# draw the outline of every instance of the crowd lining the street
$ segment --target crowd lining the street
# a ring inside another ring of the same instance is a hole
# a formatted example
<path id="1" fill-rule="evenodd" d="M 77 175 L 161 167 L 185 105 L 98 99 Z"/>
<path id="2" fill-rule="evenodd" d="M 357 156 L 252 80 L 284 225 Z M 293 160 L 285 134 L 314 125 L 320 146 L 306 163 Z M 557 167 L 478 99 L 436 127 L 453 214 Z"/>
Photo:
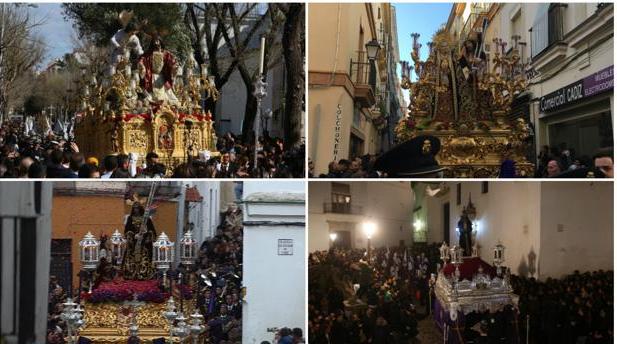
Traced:
<path id="1" fill-rule="evenodd" d="M 140 166 L 129 155 L 120 153 L 107 155 L 99 162 L 99 157 L 89 156 L 85 152 L 81 152 L 77 143 L 50 131 L 48 135 L 26 134 L 22 121 L 10 120 L 4 122 L 0 127 L 0 178 L 162 178 L 166 177 L 181 178 L 303 178 L 305 173 L 304 162 L 305 151 L 304 144 L 289 149 L 285 148 L 282 139 L 265 136 L 261 137 L 256 168 L 254 164 L 254 143 L 250 140 L 243 140 L 229 132 L 218 139 L 216 146 L 219 155 L 199 154 L 176 166 L 168 166 L 163 163 L 164 158 L 153 152 L 149 152 Z"/>
<path id="2" fill-rule="evenodd" d="M 335 249 L 313 252 L 309 256 L 309 342 L 318 344 L 351 343 L 418 343 L 418 322 L 429 313 L 429 307 L 435 296 L 428 287 L 431 273 L 435 273 L 439 260 L 437 243 L 422 247 L 409 248 L 373 249 L 370 264 L 365 249 Z M 517 326 L 509 329 L 504 324 L 514 323 L 504 312 L 478 314 L 481 319 L 475 327 L 466 329 L 465 336 L 466 343 L 522 343 L 527 335 L 527 318 L 529 318 L 529 343 L 595 343 L 613 343 L 613 271 L 600 271 L 580 273 L 576 271 L 559 279 L 548 278 L 544 283 L 531 278 L 512 275 L 511 281 L 515 294 L 520 295 Z"/>

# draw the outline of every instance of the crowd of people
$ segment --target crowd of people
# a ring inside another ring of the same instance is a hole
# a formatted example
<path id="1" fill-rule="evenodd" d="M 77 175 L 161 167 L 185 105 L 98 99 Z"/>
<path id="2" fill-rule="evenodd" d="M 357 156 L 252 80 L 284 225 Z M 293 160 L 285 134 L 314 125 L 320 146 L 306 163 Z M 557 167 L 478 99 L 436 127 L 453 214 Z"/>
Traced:
<path id="1" fill-rule="evenodd" d="M 419 248 L 372 249 L 370 261 L 366 250 L 333 248 L 327 251 L 317 251 L 309 255 L 309 342 L 319 344 L 344 343 L 413 343 L 417 334 L 417 322 L 429 313 L 430 302 L 434 295 L 429 296 L 429 278 L 438 268 L 439 256 L 437 243 Z M 476 315 L 478 325 L 465 330 L 465 337 L 468 343 L 519 343 L 529 338 L 529 344 L 542 343 L 612 343 L 614 338 L 613 329 L 613 271 L 600 271 L 581 273 L 577 271 L 560 279 L 549 278 L 544 282 L 512 275 L 511 280 L 514 291 L 520 298 L 518 310 Z M 507 331 L 499 325 L 513 323 L 512 316 L 517 318 L 513 332 Z"/>
<path id="2" fill-rule="evenodd" d="M 539 178 L 558 178 L 574 171 L 588 168 L 597 170 L 606 177 L 610 178 L 614 178 L 613 161 L 613 151 L 604 149 L 600 151 L 592 157 L 585 155 L 578 156 L 574 148 L 567 148 L 551 147 L 544 145 L 538 157 L 538 161 L 536 173 L 534 177 Z"/>
<path id="3" fill-rule="evenodd" d="M 317 177 L 322 178 L 375 178 L 386 177 L 385 174 L 374 169 L 374 166 L 377 156 L 368 154 L 351 159 L 341 159 L 338 161 L 333 161 L 328 164 L 328 172 L 317 175 L 315 175 L 314 166 L 313 162 L 309 159 L 309 178 Z"/>
<path id="4" fill-rule="evenodd" d="M 600 150 L 595 156 L 577 156 L 573 148 L 567 149 L 551 148 L 544 146 L 538 158 L 537 168 L 533 177 L 538 178 L 581 178 L 590 177 L 589 172 L 593 173 L 593 177 L 600 178 L 614 178 L 613 155 L 612 150 Z M 314 169 L 314 164 L 309 158 L 309 178 L 385 178 L 390 177 L 386 172 L 375 169 L 374 165 L 379 156 L 366 154 L 360 157 L 329 162 L 327 173 L 316 175 Z M 499 178 L 510 178 L 521 177 L 515 162 L 505 157 L 500 167 Z M 438 174 L 430 177 L 441 177 Z"/>
<path id="5" fill-rule="evenodd" d="M 170 176 L 176 178 L 302 178 L 305 172 L 304 163 L 305 150 L 304 144 L 290 149 L 285 148 L 282 140 L 265 135 L 260 140 L 256 167 L 254 160 L 254 143 L 247 143 L 230 133 L 219 138 L 216 145 L 219 154 L 214 155 L 203 152 L 176 166 L 165 165 L 162 161 L 167 157 L 161 157 L 155 152 L 150 152 L 143 158 L 144 162 L 139 165 L 136 156 L 119 153 L 107 155 L 99 161 L 99 157 L 88 156 L 86 152 L 81 152 L 77 143 L 63 136 L 56 135 L 51 131 L 46 135 L 26 134 L 24 126 L 20 121 L 11 120 L 3 122 L 0 128 L 0 178 L 161 178 Z"/>
<path id="6" fill-rule="evenodd" d="M 207 325 L 206 335 L 210 343 L 216 344 L 223 343 L 231 344 L 242 343 L 242 304 L 241 300 L 242 272 L 242 244 L 243 230 L 241 210 L 232 202 L 225 211 L 223 220 L 217 229 L 216 235 L 204 241 L 200 248 L 197 264 L 197 276 L 200 276 L 196 305 L 200 310 Z"/>
<path id="7" fill-rule="evenodd" d="M 47 330 L 46 342 L 49 344 L 61 344 L 65 343 L 64 337 L 67 330 L 65 322 L 61 317 L 61 314 L 63 310 L 63 303 L 66 302 L 66 294 L 63 288 L 60 286 L 56 277 L 52 275 L 50 278 L 48 293 L 48 307 Z"/>
<path id="8" fill-rule="evenodd" d="M 428 314 L 429 300 L 428 280 L 436 268 L 438 250 L 436 244 L 412 249 L 403 247 L 372 249 L 369 256 L 367 250 L 336 249 L 314 252 L 309 255 L 309 342 L 320 344 L 343 343 L 409 343 L 418 335 L 417 323 L 420 318 Z"/>
<path id="9" fill-rule="evenodd" d="M 519 305 L 520 310 L 519 321 L 521 331 L 526 331 L 527 316 L 529 316 L 529 343 L 534 344 L 539 343 L 548 344 L 591 343 L 595 344 L 606 343 L 613 343 L 614 338 L 613 327 L 613 271 L 600 271 L 581 273 L 577 271 L 560 279 L 548 278 L 544 283 L 533 278 L 525 278 L 517 276 L 512 276 L 512 284 L 515 293 L 520 296 Z M 525 333 L 521 333 L 521 338 L 525 338 Z"/>

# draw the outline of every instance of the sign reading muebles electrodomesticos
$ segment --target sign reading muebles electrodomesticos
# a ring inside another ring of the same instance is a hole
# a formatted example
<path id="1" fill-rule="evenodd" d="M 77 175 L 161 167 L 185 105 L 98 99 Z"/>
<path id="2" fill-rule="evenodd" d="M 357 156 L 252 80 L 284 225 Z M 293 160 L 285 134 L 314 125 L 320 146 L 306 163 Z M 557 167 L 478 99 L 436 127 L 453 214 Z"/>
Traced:
<path id="1" fill-rule="evenodd" d="M 552 92 L 545 96 L 540 98 L 540 110 L 543 112 L 550 112 L 562 106 L 570 104 L 586 97 L 590 97 L 603 92 L 608 91 L 613 89 L 613 66 L 610 66 L 599 71 L 576 82 Z"/>

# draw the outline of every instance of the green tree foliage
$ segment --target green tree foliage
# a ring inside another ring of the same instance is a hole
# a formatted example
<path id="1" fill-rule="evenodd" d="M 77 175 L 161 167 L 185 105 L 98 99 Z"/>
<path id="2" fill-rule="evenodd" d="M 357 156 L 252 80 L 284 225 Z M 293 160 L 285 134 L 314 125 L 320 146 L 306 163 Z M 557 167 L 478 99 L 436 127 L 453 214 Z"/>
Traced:
<path id="1" fill-rule="evenodd" d="M 34 94 L 27 97 L 24 103 L 24 110 L 26 114 L 31 115 L 35 115 L 40 113 L 45 108 L 47 104 L 47 99 L 43 96 L 38 94 Z"/>
<path id="2" fill-rule="evenodd" d="M 134 15 L 132 20 L 140 30 L 138 36 L 145 50 L 148 47 L 151 35 L 156 32 L 161 35 L 166 49 L 171 50 L 179 59 L 184 59 L 187 55 L 191 46 L 190 35 L 184 23 L 185 5 L 177 3 L 159 3 L 155 4 L 147 3 L 64 3 L 63 7 L 65 19 L 71 20 L 80 37 L 90 39 L 98 46 L 108 46 L 111 38 L 121 27 L 117 15 L 123 10 L 133 11 Z"/>

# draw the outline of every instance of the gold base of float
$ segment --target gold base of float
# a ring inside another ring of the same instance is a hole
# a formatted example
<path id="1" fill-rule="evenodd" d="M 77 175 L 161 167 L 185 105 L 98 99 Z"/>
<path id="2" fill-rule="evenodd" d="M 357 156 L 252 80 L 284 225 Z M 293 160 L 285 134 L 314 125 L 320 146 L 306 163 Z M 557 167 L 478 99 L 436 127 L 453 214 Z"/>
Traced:
<path id="1" fill-rule="evenodd" d="M 126 154 L 133 153 L 139 154 L 138 165 L 144 163 L 146 154 L 154 151 L 159 157 L 159 161 L 168 167 L 168 174 L 175 166 L 187 161 L 187 147 L 192 146 L 191 155 L 197 156 L 200 151 L 208 150 L 212 156 L 217 156 L 215 145 L 216 137 L 210 115 L 190 115 L 178 114 L 167 106 L 163 106 L 152 115 L 138 115 L 134 114 L 99 116 L 87 116 L 75 125 L 75 139 L 81 151 L 101 159 L 109 154 L 120 153 Z M 192 123 L 190 130 L 186 126 L 187 120 Z"/>
<path id="2" fill-rule="evenodd" d="M 165 303 L 152 303 L 140 302 L 136 304 L 122 303 L 97 303 L 95 304 L 86 302 L 84 305 L 84 313 L 85 327 L 80 331 L 79 335 L 89 339 L 95 344 L 118 343 L 126 343 L 129 336 L 129 328 L 131 325 L 131 318 L 130 314 L 134 306 L 135 312 L 135 319 L 139 328 L 138 335 L 142 342 L 149 343 L 155 339 L 163 337 L 168 343 L 169 339 L 169 324 L 163 316 L 165 309 Z M 185 302 L 185 315 L 191 314 L 195 308 L 192 302 Z M 174 338 L 172 342 L 178 342 L 178 338 Z"/>
<path id="3" fill-rule="evenodd" d="M 485 121 L 451 124 L 435 122 L 430 123 L 425 129 L 405 129 L 405 120 L 400 121 L 396 136 L 400 140 L 407 140 L 420 135 L 429 135 L 440 139 L 441 148 L 436 158 L 440 166 L 444 168 L 444 178 L 495 178 L 499 176 L 501 165 L 506 156 L 515 162 L 517 175 L 521 177 L 533 177 L 535 170 L 535 165 L 526 160 L 525 154 L 529 146 L 524 142 L 530 135 L 530 131 L 523 119 L 519 119 L 511 126 L 492 121 Z M 423 120 L 416 115 L 415 121 Z"/>

